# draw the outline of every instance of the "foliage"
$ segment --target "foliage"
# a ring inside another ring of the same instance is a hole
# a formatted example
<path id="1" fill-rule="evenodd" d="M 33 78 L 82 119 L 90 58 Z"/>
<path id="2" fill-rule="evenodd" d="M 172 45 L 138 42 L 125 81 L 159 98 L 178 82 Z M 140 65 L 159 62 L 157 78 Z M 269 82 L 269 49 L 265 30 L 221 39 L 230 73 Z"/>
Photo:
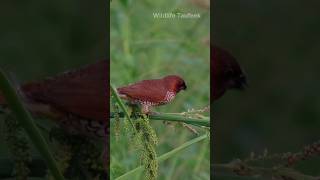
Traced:
<path id="1" fill-rule="evenodd" d="M 15 163 L 14 174 L 16 178 L 20 180 L 27 179 L 30 172 L 30 170 L 28 166 L 28 164 L 31 160 L 29 142 L 27 138 L 26 138 L 22 128 L 15 119 L 13 115 L 7 115 L 7 117 L 4 122 L 5 126 L 4 128 L 5 130 L 4 134 L 5 136 L 6 143 L 10 152 Z"/>
<path id="2" fill-rule="evenodd" d="M 210 84 L 209 47 L 203 41 L 209 37 L 209 12 L 194 6 L 190 1 L 157 1 L 143 0 L 138 2 L 130 1 L 113 1 L 110 3 L 111 9 L 111 30 L 110 34 L 111 38 L 110 54 L 111 58 L 111 81 L 116 88 L 125 85 L 141 80 L 146 79 L 159 78 L 171 74 L 177 74 L 183 77 L 187 85 L 187 90 L 179 93 L 173 102 L 166 105 L 157 107 L 152 111 L 163 112 L 158 116 L 149 116 L 149 123 L 154 130 L 158 138 L 159 142 L 155 150 L 158 155 L 164 154 L 195 137 L 196 135 L 176 122 L 172 122 L 166 125 L 162 122 L 165 118 L 181 120 L 192 118 L 181 114 L 169 114 L 179 112 L 186 112 L 190 109 L 201 109 L 209 105 Z M 208 143 L 204 146 L 199 144 L 191 146 L 183 151 L 170 157 L 167 161 L 159 162 L 158 179 L 210 179 L 210 170 L 209 161 L 210 153 Z M 111 170 L 110 178 L 114 179 L 130 171 L 140 165 L 140 154 L 136 147 L 132 138 L 132 126 L 129 120 L 121 120 L 120 136 L 118 136 L 118 141 L 113 141 L 116 135 L 113 128 L 111 128 L 110 136 L 111 142 Z M 202 18 L 196 19 L 181 20 L 173 19 L 154 19 L 152 13 L 157 12 L 169 13 L 174 11 L 200 13 Z M 138 170 L 136 173 L 130 174 L 130 179 L 142 179 L 146 174 Z M 208 132 L 204 128 L 191 125 L 201 134 Z M 196 119 L 203 121 L 208 125 L 209 119 L 200 119 L 198 116 Z M 199 158 L 199 152 L 203 152 L 204 158 Z M 111 121 L 111 127 L 113 127 L 117 121 Z M 203 115 L 209 117 L 209 112 L 204 112 Z M 129 127 L 129 132 L 124 128 Z M 126 114 L 120 114 L 122 118 Z"/>
<path id="3" fill-rule="evenodd" d="M 64 179 L 52 155 L 45 140 L 36 126 L 30 114 L 25 108 L 22 102 L 19 98 L 17 92 L 14 88 L 11 83 L 8 79 L 3 71 L 0 71 L 0 86 L 5 98 L 8 103 L 9 106 L 13 112 L 19 124 L 25 131 L 29 137 L 32 141 L 34 145 L 45 160 L 52 174 L 55 178 L 55 179 L 62 180 Z M 11 129 L 9 123 L 8 126 L 9 130 Z M 23 139 L 23 144 L 27 143 Z M 16 149 L 12 149 L 13 151 Z"/>

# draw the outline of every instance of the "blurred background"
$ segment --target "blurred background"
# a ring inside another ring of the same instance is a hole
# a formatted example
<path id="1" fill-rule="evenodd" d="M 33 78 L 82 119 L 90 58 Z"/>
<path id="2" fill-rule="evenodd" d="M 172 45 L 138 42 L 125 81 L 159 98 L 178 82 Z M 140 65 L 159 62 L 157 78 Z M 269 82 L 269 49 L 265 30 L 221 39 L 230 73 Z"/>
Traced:
<path id="1" fill-rule="evenodd" d="M 97 1 L 89 1 L 79 0 L 65 1 L 61 0 L 51 1 L 41 1 L 37 0 L 25 1 L 10 1 L 6 0 L 1 2 L 0 9 L 0 19 L 1 23 L 0 32 L 0 68 L 11 74 L 11 78 L 20 83 L 31 80 L 41 79 L 68 70 L 80 67 L 108 57 L 108 42 L 107 37 L 108 33 L 107 24 L 107 3 L 101 0 Z M 3 138 L 3 116 L 0 116 L 0 175 L 0 179 L 4 178 L 6 174 L 13 175 L 12 170 L 13 165 L 11 161 L 13 157 L 9 156 L 8 149 Z M 43 164 L 39 163 L 39 168 L 43 172 Z M 33 156 L 39 156 L 35 150 Z"/>
<path id="2" fill-rule="evenodd" d="M 145 79 L 159 78 L 171 74 L 177 74 L 183 77 L 186 82 L 188 89 L 179 93 L 174 101 L 164 106 L 154 108 L 154 111 L 167 113 L 171 112 L 184 112 L 191 108 L 198 109 L 202 109 L 209 105 L 210 85 L 210 69 L 209 62 L 210 54 L 208 46 L 210 18 L 209 11 L 203 8 L 192 1 L 155 1 L 151 0 L 133 1 L 124 1 L 111 1 L 111 30 L 110 34 L 111 40 L 110 44 L 111 52 L 111 82 L 116 87 L 122 86 Z M 210 179 L 209 156 L 210 158 L 209 141 L 196 144 L 173 157 L 159 164 L 159 179 Z M 114 125 L 112 122 L 111 127 L 111 180 L 137 167 L 140 163 L 139 157 L 140 153 L 132 144 L 132 141 L 122 125 L 119 139 L 115 140 Z M 173 127 L 165 125 L 161 122 L 151 122 L 152 126 L 155 130 L 159 140 L 159 144 L 156 149 L 159 156 L 196 137 L 196 135 L 191 133 L 185 128 Z M 154 19 L 152 14 L 156 12 L 165 13 L 175 12 L 192 13 L 199 13 L 202 18 L 190 19 Z M 138 174 L 131 179 L 143 179 L 143 174 Z"/>
<path id="3" fill-rule="evenodd" d="M 319 69 L 320 65 L 319 57 L 320 45 L 320 26 L 319 11 L 320 1 L 301 1 L 297 0 L 283 1 L 272 0 L 264 1 L 238 0 L 225 0 L 223 1 L 215 1 L 213 7 L 213 15 L 214 27 L 212 31 L 214 43 L 230 51 L 237 59 L 248 76 L 249 88 L 243 92 L 229 92 L 221 99 L 214 104 L 214 124 L 215 128 L 214 135 L 215 139 L 214 146 L 214 163 L 226 163 L 238 158 L 248 158 L 251 152 L 262 155 L 265 149 L 270 153 L 293 152 L 299 151 L 307 144 L 319 140 L 320 116 L 320 85 L 319 81 L 320 73 Z M 320 159 L 315 158 L 298 167 L 303 173 L 320 176 Z M 241 178 L 224 177 L 216 174 L 214 179 L 239 179 Z"/>
<path id="4" fill-rule="evenodd" d="M 17 1 L 5 1 L 1 2 L 0 11 L 1 28 L 0 41 L 0 67 L 12 72 L 17 76 L 18 80 L 26 80 L 40 78 L 46 76 L 55 74 L 58 72 L 100 60 L 107 57 L 107 30 L 106 23 L 107 19 L 105 2 L 101 0 L 92 2 L 82 0 L 78 1 L 70 1 L 66 2 L 62 0 L 52 1 L 46 1 L 32 0 L 27 2 Z"/>

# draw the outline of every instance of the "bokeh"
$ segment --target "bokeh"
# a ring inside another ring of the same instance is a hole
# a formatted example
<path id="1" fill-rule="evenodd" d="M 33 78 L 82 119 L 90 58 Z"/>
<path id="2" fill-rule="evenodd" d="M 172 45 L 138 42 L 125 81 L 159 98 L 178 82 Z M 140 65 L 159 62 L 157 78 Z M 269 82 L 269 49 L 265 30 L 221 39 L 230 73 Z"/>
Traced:
<path id="1" fill-rule="evenodd" d="M 17 85 L 32 80 L 39 80 L 53 75 L 89 64 L 108 57 L 108 43 L 107 39 L 108 35 L 107 20 L 107 3 L 101 0 L 97 1 L 89 1 L 79 0 L 65 1 L 61 0 L 53 1 L 41 1 L 37 0 L 25 1 L 5 1 L 1 1 L 0 10 L 0 19 L 1 23 L 0 34 L 0 68 L 10 74 L 10 79 Z M 9 154 L 7 146 L 4 139 L 4 127 L 3 122 L 4 116 L 0 115 L 0 179 L 9 178 L 8 175 L 13 176 L 13 157 Z M 45 166 L 43 162 L 31 169 L 38 169 L 38 172 L 32 172 L 35 174 L 46 174 Z M 31 157 L 41 158 L 37 151 L 33 149 Z M 41 119 L 37 119 L 37 123 L 44 124 L 48 122 Z"/>
<path id="2" fill-rule="evenodd" d="M 180 92 L 172 103 L 152 109 L 157 112 L 170 113 L 184 112 L 190 109 L 201 109 L 209 105 L 210 87 L 210 67 L 209 63 L 210 51 L 207 42 L 210 33 L 209 24 L 210 18 L 208 10 L 202 9 L 190 1 L 159 1 L 144 0 L 140 1 L 111 1 L 111 39 L 110 43 L 111 53 L 111 83 L 116 87 L 127 85 L 145 79 L 150 79 L 159 78 L 171 74 L 177 74 L 184 78 L 188 87 L 186 91 Z M 209 161 L 210 155 L 209 142 L 207 141 L 194 145 L 173 157 L 159 164 L 159 179 L 210 179 Z M 116 139 L 112 122 L 111 127 L 111 179 L 112 179 L 129 171 L 140 165 L 139 157 L 140 153 L 132 144 L 129 133 L 124 130 L 123 124 L 122 124 L 120 136 Z M 159 156 L 197 136 L 185 128 L 166 125 L 161 122 L 152 122 L 151 125 L 155 130 L 159 140 L 159 144 L 156 149 Z M 158 12 L 167 13 L 179 11 L 184 12 L 199 13 L 202 18 L 192 19 L 157 19 L 153 18 L 153 13 Z M 143 179 L 143 174 L 137 174 L 131 179 Z"/>
<path id="3" fill-rule="evenodd" d="M 229 92 L 221 99 L 214 104 L 214 123 L 215 129 L 214 134 L 215 138 L 214 147 L 214 163 L 226 163 L 238 158 L 248 158 L 251 152 L 262 155 L 266 148 L 270 154 L 275 153 L 301 151 L 304 145 L 319 140 L 320 114 L 320 97 L 319 93 L 320 87 L 319 79 L 320 75 L 319 66 L 320 36 L 319 1 L 301 1 L 297 0 L 283 1 L 272 0 L 264 1 L 238 0 L 215 1 L 213 8 L 213 18 L 214 22 L 213 35 L 214 43 L 230 51 L 237 59 L 248 76 L 249 86 L 245 92 Z M 320 175 L 319 159 L 315 159 L 299 165 L 298 169 L 310 175 Z M 223 178 L 222 174 L 216 174 L 215 179 L 241 179 L 239 178 Z"/>

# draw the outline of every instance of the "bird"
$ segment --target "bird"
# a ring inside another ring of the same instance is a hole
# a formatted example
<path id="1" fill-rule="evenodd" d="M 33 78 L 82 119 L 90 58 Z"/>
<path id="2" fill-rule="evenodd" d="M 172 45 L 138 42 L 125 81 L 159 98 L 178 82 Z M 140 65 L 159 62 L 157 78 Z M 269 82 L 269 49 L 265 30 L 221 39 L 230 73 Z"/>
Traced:
<path id="1" fill-rule="evenodd" d="M 212 71 L 211 78 L 213 95 L 212 100 L 215 101 L 222 97 L 225 93 L 227 90 L 234 89 L 242 90 L 243 89 L 247 86 L 247 78 L 245 74 L 236 59 L 227 51 L 217 46 L 213 45 L 211 45 L 211 73 Z"/>
<path id="2" fill-rule="evenodd" d="M 22 84 L 17 87 L 17 90 L 21 96 L 26 108 L 36 117 L 47 117 L 53 120 L 70 134 L 75 135 L 84 135 L 92 137 L 107 137 L 109 129 L 108 112 L 109 107 L 108 98 L 108 87 L 109 81 L 107 74 L 109 67 L 108 60 L 102 60 L 89 65 L 40 80 L 27 82 Z M 8 105 L 0 91 L 0 105 L 4 107 Z"/>
<path id="3" fill-rule="evenodd" d="M 159 79 L 154 79 L 144 80 L 125 86 L 117 88 L 117 92 L 119 95 L 119 97 L 128 101 L 133 104 L 141 105 L 141 112 L 144 114 L 152 114 L 151 107 L 163 105 L 168 103 L 172 101 L 181 90 L 186 90 L 187 86 L 183 78 L 177 75 L 168 75 L 164 77 Z"/>

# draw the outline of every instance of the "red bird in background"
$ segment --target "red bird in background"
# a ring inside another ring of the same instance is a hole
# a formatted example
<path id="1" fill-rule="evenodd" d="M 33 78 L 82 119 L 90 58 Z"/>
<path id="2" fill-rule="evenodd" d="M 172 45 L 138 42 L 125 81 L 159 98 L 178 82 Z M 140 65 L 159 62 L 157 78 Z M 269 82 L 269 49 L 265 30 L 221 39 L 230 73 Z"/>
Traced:
<path id="1" fill-rule="evenodd" d="M 166 104 L 172 101 L 178 93 L 182 90 L 186 90 L 187 87 L 185 81 L 180 77 L 176 75 L 169 75 L 159 79 L 144 80 L 124 87 L 117 88 L 117 92 L 122 99 L 125 99 L 134 104 L 138 104 L 142 106 L 142 113 L 147 114 L 149 113 L 152 106 L 157 106 L 161 105 Z"/>
<path id="2" fill-rule="evenodd" d="M 213 101 L 214 101 L 218 99 L 222 96 L 223 96 L 226 91 L 230 89 L 244 89 L 245 86 L 247 86 L 247 82 L 246 77 L 237 61 L 236 60 L 230 53 L 225 50 L 213 45 L 212 47 L 211 45 L 211 61 L 212 59 L 211 68 L 211 73 L 212 71 L 211 79 L 212 77 Z"/>
<path id="3" fill-rule="evenodd" d="M 38 81 L 24 83 L 18 88 L 25 102 L 26 106 L 34 116 L 40 116 L 49 117 L 55 121 L 71 134 L 82 134 L 92 136 L 105 137 L 107 134 L 107 129 L 109 121 L 108 112 L 108 88 L 109 81 L 107 77 L 108 67 L 108 63 L 106 59 L 79 69 L 61 74 L 53 77 Z M 4 97 L 0 94 L 0 106 L 7 106 Z"/>

